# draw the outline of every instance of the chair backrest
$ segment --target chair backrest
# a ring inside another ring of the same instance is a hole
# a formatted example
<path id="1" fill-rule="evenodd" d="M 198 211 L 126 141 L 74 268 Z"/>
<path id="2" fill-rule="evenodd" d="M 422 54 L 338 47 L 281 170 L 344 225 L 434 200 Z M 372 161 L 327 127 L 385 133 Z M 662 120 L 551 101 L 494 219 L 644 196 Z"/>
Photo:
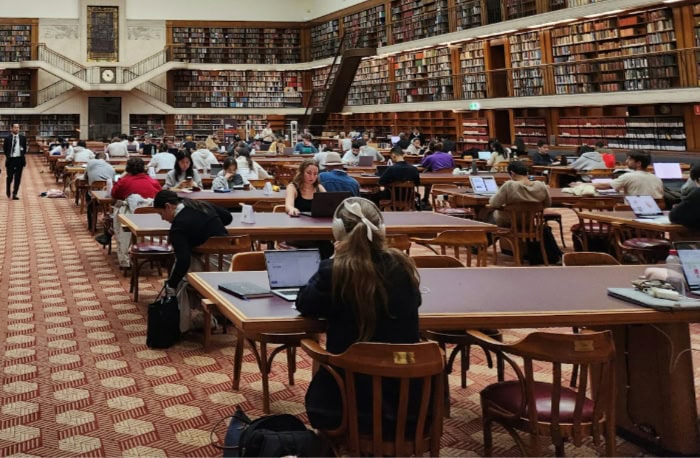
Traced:
<path id="1" fill-rule="evenodd" d="M 248 180 L 251 186 L 252 186 L 257 189 L 262 189 L 265 185 L 266 182 L 274 183 L 274 178 L 267 178 L 265 179 L 250 179 Z"/>
<path id="2" fill-rule="evenodd" d="M 93 183 L 89 185 L 89 190 L 102 190 L 106 189 L 107 183 L 105 180 L 95 180 L 97 181 L 93 181 Z"/>
<path id="3" fill-rule="evenodd" d="M 489 243 L 486 234 L 481 231 L 455 230 L 448 230 L 440 233 L 429 243 L 432 245 L 439 245 L 443 249 L 441 254 L 445 254 L 444 247 L 453 247 L 455 251 L 455 257 L 459 258 L 459 248 L 466 248 L 467 263 L 466 266 L 471 266 L 472 262 L 472 256 L 476 257 L 476 267 L 485 267 L 487 264 L 487 251 Z"/>
<path id="4" fill-rule="evenodd" d="M 405 252 L 406 254 L 410 254 L 410 249 L 412 244 L 408 235 L 406 234 L 394 234 L 390 235 L 386 235 L 386 242 L 389 247 L 398 249 Z"/>
<path id="5" fill-rule="evenodd" d="M 520 384 L 520 408 L 518 412 L 512 412 L 515 418 L 529 418 L 530 430 L 544 434 L 548 432 L 555 438 L 572 437 L 574 444 L 580 446 L 583 435 L 592 435 L 598 444 L 598 435 L 603 432 L 602 422 L 609 420 L 614 422 L 615 404 L 615 347 L 611 331 L 564 334 L 541 332 L 535 332 L 516 342 L 505 344 L 476 331 L 468 330 L 468 335 L 474 339 L 473 343 L 480 345 L 501 355 L 514 370 Z M 563 378 L 562 364 L 573 364 L 580 365 L 572 421 L 560 422 L 560 407 L 563 403 L 562 394 L 569 382 Z M 535 367 L 542 368 L 542 362 L 551 362 L 551 389 L 536 390 Z M 538 427 L 538 406 L 551 407 L 551 415 L 546 425 L 542 424 Z M 583 417 L 592 400 L 592 424 L 584 424 Z M 540 398 L 544 393 L 551 393 L 551 404 Z M 517 363 L 510 355 L 522 358 L 522 366 Z M 589 387 L 591 396 L 587 398 Z M 607 439 L 614 441 L 614 437 Z"/>
<path id="6" fill-rule="evenodd" d="M 420 455 L 429 451 L 432 456 L 438 456 L 442 429 L 444 386 L 444 356 L 436 342 L 424 342 L 413 344 L 394 344 L 363 342 L 353 344 L 342 354 L 327 353 L 316 341 L 304 339 L 301 346 L 313 359 L 330 372 L 340 387 L 343 408 L 341 425 L 336 429 L 323 432 L 335 442 L 343 443 L 351 456 L 371 455 L 376 456 L 401 456 Z M 357 399 L 357 387 L 361 382 L 355 375 L 368 376 L 372 394 L 372 434 L 361 434 L 360 429 L 360 418 Z M 389 393 L 382 390 L 384 381 L 397 384 Z M 391 419 L 396 418 L 394 426 L 381 415 L 391 409 Z M 392 405 L 386 399 L 397 394 L 398 404 Z M 394 431 L 384 431 L 385 427 L 392 427 Z"/>
<path id="7" fill-rule="evenodd" d="M 563 266 L 588 266 L 611 265 L 620 265 L 620 262 L 615 258 L 607 253 L 597 252 L 569 252 L 563 254 L 562 262 Z"/>
<path id="8" fill-rule="evenodd" d="M 264 253 L 261 251 L 255 251 L 251 252 L 242 252 L 234 255 L 231 260 L 230 271 L 267 271 L 267 266 L 265 260 Z"/>
<path id="9" fill-rule="evenodd" d="M 501 161 L 493 165 L 493 171 L 498 172 L 507 172 L 507 168 L 509 164 L 509 161 Z"/>
<path id="10" fill-rule="evenodd" d="M 274 172 L 274 178 L 277 185 L 282 186 L 287 186 L 293 179 L 298 169 L 290 167 L 284 166 L 276 166 Z"/>
<path id="11" fill-rule="evenodd" d="M 401 182 L 394 182 L 387 186 L 390 192 L 391 198 L 391 202 L 390 209 L 393 211 L 411 211 L 415 210 L 415 183 L 411 181 L 405 181 Z"/>
<path id="12" fill-rule="evenodd" d="M 507 205 L 503 210 L 509 214 L 511 226 L 511 232 L 515 238 L 524 242 L 534 242 L 542 240 L 544 223 L 543 206 L 541 203 L 531 203 L 520 203 Z"/>
<path id="13" fill-rule="evenodd" d="M 250 251 L 252 244 L 251 238 L 246 234 L 241 236 L 217 236 L 211 237 L 201 245 L 194 248 L 193 252 L 203 256 L 204 271 L 210 271 L 210 255 L 216 255 L 217 259 L 217 270 L 221 271 L 223 267 L 223 259 L 225 255 L 232 255 L 243 252 Z"/>
<path id="14" fill-rule="evenodd" d="M 283 199 L 278 200 L 270 201 L 258 201 L 254 203 L 252 207 L 255 212 L 273 212 L 274 208 L 279 205 L 284 203 Z"/>
<path id="15" fill-rule="evenodd" d="M 451 256 L 445 255 L 420 255 L 411 257 L 418 268 L 461 268 L 465 267 L 459 260 Z"/>

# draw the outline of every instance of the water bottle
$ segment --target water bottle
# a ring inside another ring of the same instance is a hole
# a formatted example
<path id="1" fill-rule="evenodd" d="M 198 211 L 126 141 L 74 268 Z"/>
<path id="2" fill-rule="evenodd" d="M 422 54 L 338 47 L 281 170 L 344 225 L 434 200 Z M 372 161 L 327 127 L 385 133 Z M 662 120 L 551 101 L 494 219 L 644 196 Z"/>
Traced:
<path id="1" fill-rule="evenodd" d="M 685 296 L 685 291 L 684 276 L 681 263 L 676 249 L 671 249 L 667 258 L 666 259 L 666 268 L 668 273 L 667 280 L 681 296 Z"/>

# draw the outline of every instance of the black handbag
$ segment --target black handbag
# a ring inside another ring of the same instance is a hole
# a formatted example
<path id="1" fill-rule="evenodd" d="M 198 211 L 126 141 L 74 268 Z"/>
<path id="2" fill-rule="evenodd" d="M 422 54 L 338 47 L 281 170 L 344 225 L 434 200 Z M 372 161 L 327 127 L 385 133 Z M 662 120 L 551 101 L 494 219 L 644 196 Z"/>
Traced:
<path id="1" fill-rule="evenodd" d="M 168 348 L 175 344 L 180 338 L 180 314 L 179 305 L 176 297 L 164 295 L 148 306 L 147 329 L 147 336 L 146 343 L 149 348 Z"/>

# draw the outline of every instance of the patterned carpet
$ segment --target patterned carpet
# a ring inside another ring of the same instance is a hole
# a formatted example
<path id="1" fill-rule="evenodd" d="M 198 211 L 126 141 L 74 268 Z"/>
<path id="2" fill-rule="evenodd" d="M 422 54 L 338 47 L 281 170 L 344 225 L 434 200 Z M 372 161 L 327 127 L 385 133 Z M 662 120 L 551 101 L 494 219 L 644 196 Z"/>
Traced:
<path id="1" fill-rule="evenodd" d="M 72 200 L 39 198 L 38 193 L 57 186 L 40 157 L 30 157 L 18 201 L 0 199 L 0 246 L 2 250 L 0 301 L 0 350 L 3 360 L 0 424 L 0 456 L 215 456 L 221 453 L 210 444 L 210 430 L 219 419 L 232 413 L 238 404 L 252 416 L 261 415 L 261 380 L 251 352 L 246 351 L 240 392 L 230 390 L 234 341 L 232 335 L 217 334 L 210 352 L 203 352 L 200 335 L 192 334 L 175 347 L 164 351 L 149 350 L 145 344 L 145 309 L 163 282 L 157 275 L 141 279 L 141 302 L 132 302 L 128 281 L 118 269 L 115 255 L 109 256 L 86 230 L 85 214 L 80 215 Z M 446 421 L 441 453 L 445 456 L 477 456 L 483 453 L 478 390 L 494 380 L 494 373 L 484 365 L 480 351 L 474 352 L 468 389 L 459 388 L 459 376 L 451 375 L 452 417 Z M 297 414 L 305 419 L 303 399 L 311 374 L 309 360 L 300 354 L 295 386 L 287 386 L 283 358 L 274 364 L 270 387 L 273 411 Z M 496 430 L 494 453 L 499 456 L 520 455 L 511 439 L 502 430 Z M 617 447 L 620 455 L 639 455 L 641 450 L 620 440 Z M 567 448 L 568 455 L 597 455 L 595 447 Z M 564 211 L 566 224 L 571 225 L 571 213 Z M 509 331 L 509 335 L 521 335 L 527 331 Z"/>

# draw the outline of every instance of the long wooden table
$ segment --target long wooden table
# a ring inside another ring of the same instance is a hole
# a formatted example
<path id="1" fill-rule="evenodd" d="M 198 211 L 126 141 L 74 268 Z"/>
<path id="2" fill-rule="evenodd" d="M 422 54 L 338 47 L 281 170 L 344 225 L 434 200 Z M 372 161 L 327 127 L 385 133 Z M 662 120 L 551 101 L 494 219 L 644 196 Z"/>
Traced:
<path id="1" fill-rule="evenodd" d="M 613 224 L 622 224 L 641 229 L 662 232 L 666 232 L 672 234 L 686 232 L 686 229 L 681 225 L 669 223 L 660 223 L 650 219 L 637 219 L 632 211 L 617 211 L 613 212 L 591 211 L 584 211 L 579 213 L 582 217 L 601 222 Z M 668 216 L 668 211 L 663 213 Z"/>
<path id="2" fill-rule="evenodd" d="M 674 454 L 699 454 L 700 450 L 694 382 L 688 323 L 700 321 L 700 311 L 678 311 L 660 312 L 633 305 L 607 296 L 606 287 L 626 287 L 644 271 L 644 266 L 600 266 L 596 267 L 541 267 L 466 269 L 420 269 L 423 302 L 420 309 L 420 329 L 517 328 L 575 326 L 584 326 L 613 329 L 617 349 L 617 424 L 625 436 L 669 451 Z M 267 275 L 263 272 L 190 273 L 187 278 L 202 296 L 215 303 L 221 312 L 244 334 L 287 332 L 321 332 L 324 328 L 324 321 L 303 318 L 285 301 L 276 297 L 242 300 L 218 290 L 218 284 L 233 281 L 247 281 L 268 287 Z"/>
<path id="3" fill-rule="evenodd" d="M 332 239 L 331 218 L 291 217 L 284 213 L 255 213 L 255 224 L 241 223 L 241 213 L 233 213 L 233 222 L 226 227 L 230 235 L 248 235 L 257 240 L 313 240 Z M 498 229 L 495 225 L 428 212 L 384 212 L 384 218 L 387 234 L 407 234 L 413 236 L 429 236 L 445 230 L 471 230 L 489 232 Z M 136 237 L 167 235 L 171 224 L 161 219 L 158 214 L 123 214 L 118 216 L 121 223 Z"/>

